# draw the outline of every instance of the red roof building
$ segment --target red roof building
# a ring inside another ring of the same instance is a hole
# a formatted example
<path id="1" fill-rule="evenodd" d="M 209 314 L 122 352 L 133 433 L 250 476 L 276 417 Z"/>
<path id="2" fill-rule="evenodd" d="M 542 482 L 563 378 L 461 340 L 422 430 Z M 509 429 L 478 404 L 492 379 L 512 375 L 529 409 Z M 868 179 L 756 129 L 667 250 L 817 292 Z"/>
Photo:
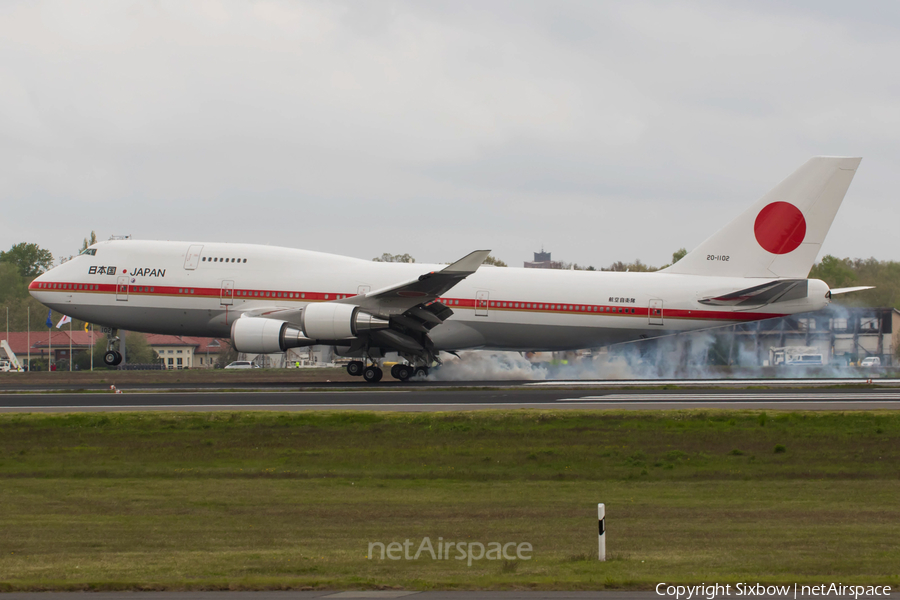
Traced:
<path id="1" fill-rule="evenodd" d="M 54 361 L 68 360 L 71 340 L 71 350 L 73 355 L 83 351 L 89 351 L 93 344 L 104 335 L 98 331 L 90 332 L 79 330 L 54 329 L 49 332 L 45 330 L 26 332 L 9 332 L 8 344 L 21 363 L 28 359 L 29 353 L 32 359 L 47 359 L 52 351 Z M 7 339 L 6 331 L 0 333 L 0 339 Z"/>
<path id="2" fill-rule="evenodd" d="M 52 331 L 43 330 L 27 332 L 10 332 L 8 340 L 11 349 L 22 363 L 27 360 L 29 352 L 32 359 L 47 360 L 52 350 L 54 362 L 69 359 L 70 339 L 72 356 L 89 350 L 98 341 L 106 336 L 98 330 L 89 333 L 82 330 L 53 329 Z M 141 334 L 146 338 L 149 345 L 163 360 L 167 368 L 175 369 L 194 368 L 212 368 L 215 364 L 218 354 L 228 347 L 228 341 L 223 339 L 151 334 Z M 5 332 L 0 332 L 0 340 L 8 339 Z"/>

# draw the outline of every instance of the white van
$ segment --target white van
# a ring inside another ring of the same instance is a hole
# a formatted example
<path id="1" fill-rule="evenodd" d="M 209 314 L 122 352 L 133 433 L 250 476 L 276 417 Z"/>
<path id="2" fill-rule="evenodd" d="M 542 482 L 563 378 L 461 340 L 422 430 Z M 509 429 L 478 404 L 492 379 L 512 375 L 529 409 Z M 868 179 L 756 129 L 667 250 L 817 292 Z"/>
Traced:
<path id="1" fill-rule="evenodd" d="M 246 369 L 261 368 L 256 363 L 249 361 L 235 361 L 223 368 L 227 369 Z"/>

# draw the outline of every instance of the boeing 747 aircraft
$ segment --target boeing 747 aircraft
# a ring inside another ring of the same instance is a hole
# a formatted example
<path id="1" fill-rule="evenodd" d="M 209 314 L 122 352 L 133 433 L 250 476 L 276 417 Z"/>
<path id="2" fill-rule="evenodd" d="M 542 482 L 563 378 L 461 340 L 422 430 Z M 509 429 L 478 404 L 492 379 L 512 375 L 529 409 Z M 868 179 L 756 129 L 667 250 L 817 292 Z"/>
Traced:
<path id="1" fill-rule="evenodd" d="M 310 345 L 333 345 L 339 355 L 354 357 L 347 370 L 373 383 L 383 378 L 378 360 L 387 352 L 398 352 L 405 362 L 392 368 L 392 376 L 403 381 L 440 361 L 439 352 L 478 349 L 550 351 L 595 347 L 687 331 L 818 310 L 828 305 L 831 295 L 865 288 L 830 290 L 823 281 L 806 279 L 861 159 L 842 157 L 815 157 L 674 265 L 653 273 L 561 271 L 482 266 L 490 251 L 477 250 L 448 266 L 376 262 L 310 251 L 248 244 L 119 240 L 96 243 L 74 259 L 43 274 L 30 284 L 30 293 L 43 304 L 66 315 L 111 328 L 105 362 L 119 364 L 117 329 L 180 335 L 230 337 L 238 352 L 273 353 Z"/>

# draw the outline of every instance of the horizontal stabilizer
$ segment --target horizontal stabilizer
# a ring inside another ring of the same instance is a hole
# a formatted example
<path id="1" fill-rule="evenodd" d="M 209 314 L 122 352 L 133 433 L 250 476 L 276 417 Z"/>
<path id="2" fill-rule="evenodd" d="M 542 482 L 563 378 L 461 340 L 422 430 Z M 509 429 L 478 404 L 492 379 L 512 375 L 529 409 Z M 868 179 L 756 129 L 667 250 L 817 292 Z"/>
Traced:
<path id="1" fill-rule="evenodd" d="M 875 286 L 858 286 L 852 287 L 831 289 L 830 292 L 831 296 L 871 289 L 875 289 Z"/>
<path id="2" fill-rule="evenodd" d="M 800 280 L 779 280 L 755 286 L 720 296 L 711 298 L 699 299 L 700 303 L 713 306 L 756 307 L 774 303 L 806 298 L 808 293 L 808 280 L 802 279 Z"/>

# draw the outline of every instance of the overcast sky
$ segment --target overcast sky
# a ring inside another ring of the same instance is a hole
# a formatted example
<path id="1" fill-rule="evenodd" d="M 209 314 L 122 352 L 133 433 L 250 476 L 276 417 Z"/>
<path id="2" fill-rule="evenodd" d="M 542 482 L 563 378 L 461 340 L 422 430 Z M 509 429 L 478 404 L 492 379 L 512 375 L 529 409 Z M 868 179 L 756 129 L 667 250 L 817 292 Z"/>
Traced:
<path id="1" fill-rule="evenodd" d="M 557 259 L 601 266 L 620 260 L 666 263 L 675 249 L 697 245 L 814 154 L 865 157 L 822 250 L 826 254 L 900 260 L 898 236 L 900 160 L 900 3 L 894 2 L 559 2 L 264 2 L 6 2 L 0 3 L 0 249 L 21 241 L 35 242 L 59 256 L 74 253 L 93 228 L 101 239 L 128 233 L 138 238 L 245 242 L 291 246 L 362 257 L 408 252 L 420 261 L 449 262 L 475 249 L 491 248 L 496 256 L 517 267 L 543 246 Z"/>

